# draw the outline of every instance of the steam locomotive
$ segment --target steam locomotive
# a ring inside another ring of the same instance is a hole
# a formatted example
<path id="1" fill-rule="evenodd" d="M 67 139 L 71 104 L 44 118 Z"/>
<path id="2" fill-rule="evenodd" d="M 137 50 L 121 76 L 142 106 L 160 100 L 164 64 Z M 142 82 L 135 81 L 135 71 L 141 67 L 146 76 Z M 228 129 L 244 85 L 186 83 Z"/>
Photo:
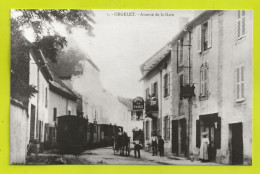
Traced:
<path id="1" fill-rule="evenodd" d="M 113 145 L 113 141 L 114 135 L 118 135 L 118 132 L 123 132 L 123 127 L 109 124 L 100 124 L 92 123 L 88 122 L 88 120 L 82 117 L 70 115 L 66 115 L 56 118 L 58 119 L 57 134 L 57 142 L 58 148 L 61 152 L 78 153 L 84 150 L 93 148 L 102 147 L 106 147 L 111 146 Z"/>

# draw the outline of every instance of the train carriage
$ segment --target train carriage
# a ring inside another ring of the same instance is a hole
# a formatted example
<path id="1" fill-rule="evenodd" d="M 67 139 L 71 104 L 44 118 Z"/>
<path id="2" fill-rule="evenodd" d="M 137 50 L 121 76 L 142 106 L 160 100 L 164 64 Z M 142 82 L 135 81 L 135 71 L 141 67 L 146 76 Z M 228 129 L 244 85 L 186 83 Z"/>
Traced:
<path id="1" fill-rule="evenodd" d="M 92 148 L 112 146 L 113 144 L 114 138 L 119 132 L 123 132 L 123 127 L 109 124 L 105 124 L 89 123 L 88 120 L 82 117 L 70 115 L 66 115 L 58 117 L 57 140 L 58 147 L 61 152 L 78 153 L 86 149 L 90 149 Z"/>
<path id="2" fill-rule="evenodd" d="M 58 117 L 57 139 L 57 143 L 60 150 L 64 152 L 75 152 L 83 150 L 87 144 L 87 120 L 81 117 L 69 115 L 64 115 L 66 116 L 62 116 Z"/>

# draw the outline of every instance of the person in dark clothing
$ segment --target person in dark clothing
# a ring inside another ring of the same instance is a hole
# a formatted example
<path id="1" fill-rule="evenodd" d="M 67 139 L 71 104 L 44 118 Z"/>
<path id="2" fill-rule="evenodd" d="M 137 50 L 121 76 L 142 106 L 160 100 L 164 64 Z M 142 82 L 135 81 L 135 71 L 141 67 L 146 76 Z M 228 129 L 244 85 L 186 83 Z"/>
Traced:
<path id="1" fill-rule="evenodd" d="M 158 143 L 158 150 L 160 154 L 161 157 L 164 156 L 164 139 L 163 141 L 162 136 L 159 136 Z"/>
<path id="2" fill-rule="evenodd" d="M 151 141 L 152 149 L 152 153 L 153 155 L 152 156 L 156 155 L 154 156 L 157 156 L 157 143 L 158 139 L 157 138 L 156 133 L 153 133 L 153 136 L 151 137 L 152 143 Z"/>
<path id="3" fill-rule="evenodd" d="M 134 149 L 135 159 L 137 156 L 136 152 L 137 154 L 138 152 L 138 158 L 141 158 L 140 151 L 140 150 L 142 147 L 139 141 L 140 140 L 136 140 L 134 143 Z"/>

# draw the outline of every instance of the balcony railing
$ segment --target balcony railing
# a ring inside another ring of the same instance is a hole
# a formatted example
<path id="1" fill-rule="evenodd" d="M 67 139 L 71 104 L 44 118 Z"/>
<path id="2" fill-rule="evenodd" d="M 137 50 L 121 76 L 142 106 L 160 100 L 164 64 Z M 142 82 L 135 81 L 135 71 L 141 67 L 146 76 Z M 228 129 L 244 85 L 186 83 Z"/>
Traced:
<path id="1" fill-rule="evenodd" d="M 145 106 L 145 112 L 148 113 L 154 112 L 158 112 L 159 108 L 158 107 L 158 99 L 156 97 L 152 97 L 148 99 L 146 99 Z"/>
<path id="2" fill-rule="evenodd" d="M 196 97 L 195 93 L 194 89 L 195 91 L 195 87 L 194 84 L 183 84 L 185 85 L 181 85 L 180 90 L 180 98 L 183 99 L 191 99 Z"/>

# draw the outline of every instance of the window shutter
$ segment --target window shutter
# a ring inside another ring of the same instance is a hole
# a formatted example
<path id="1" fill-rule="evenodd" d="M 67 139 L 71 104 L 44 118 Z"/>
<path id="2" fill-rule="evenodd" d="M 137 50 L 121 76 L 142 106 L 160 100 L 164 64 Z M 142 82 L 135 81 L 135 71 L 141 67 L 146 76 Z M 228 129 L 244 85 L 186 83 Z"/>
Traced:
<path id="1" fill-rule="evenodd" d="M 172 153 L 178 153 L 178 149 L 179 147 L 178 144 L 179 146 L 178 140 L 179 138 L 178 133 L 179 135 L 178 130 L 178 120 L 172 120 Z"/>
<path id="2" fill-rule="evenodd" d="M 198 25 L 196 29 L 197 31 L 196 30 L 197 40 L 197 52 L 201 52 L 201 25 Z"/>
<path id="3" fill-rule="evenodd" d="M 240 89 L 241 87 L 241 98 L 244 98 L 244 66 L 241 66 L 241 77 L 240 75 L 241 79 L 240 80 L 241 84 L 240 82 L 241 86 Z"/>
<path id="4" fill-rule="evenodd" d="M 215 147 L 219 149 L 221 148 L 221 117 L 217 117 L 215 124 L 215 138 L 214 136 Z"/>
<path id="5" fill-rule="evenodd" d="M 211 17 L 208 21 L 208 48 L 211 48 L 212 44 L 212 19 Z"/>
<path id="6" fill-rule="evenodd" d="M 242 12 L 241 17 L 241 28 L 242 32 L 241 30 L 241 35 L 244 36 L 246 31 L 244 30 L 246 30 L 245 25 L 246 21 L 245 14 L 245 10 L 242 10 L 241 14 Z"/>
<path id="7" fill-rule="evenodd" d="M 201 145 L 200 139 L 200 135 L 201 137 L 200 132 L 200 120 L 196 120 L 196 147 L 199 148 L 200 148 L 200 143 Z"/>

